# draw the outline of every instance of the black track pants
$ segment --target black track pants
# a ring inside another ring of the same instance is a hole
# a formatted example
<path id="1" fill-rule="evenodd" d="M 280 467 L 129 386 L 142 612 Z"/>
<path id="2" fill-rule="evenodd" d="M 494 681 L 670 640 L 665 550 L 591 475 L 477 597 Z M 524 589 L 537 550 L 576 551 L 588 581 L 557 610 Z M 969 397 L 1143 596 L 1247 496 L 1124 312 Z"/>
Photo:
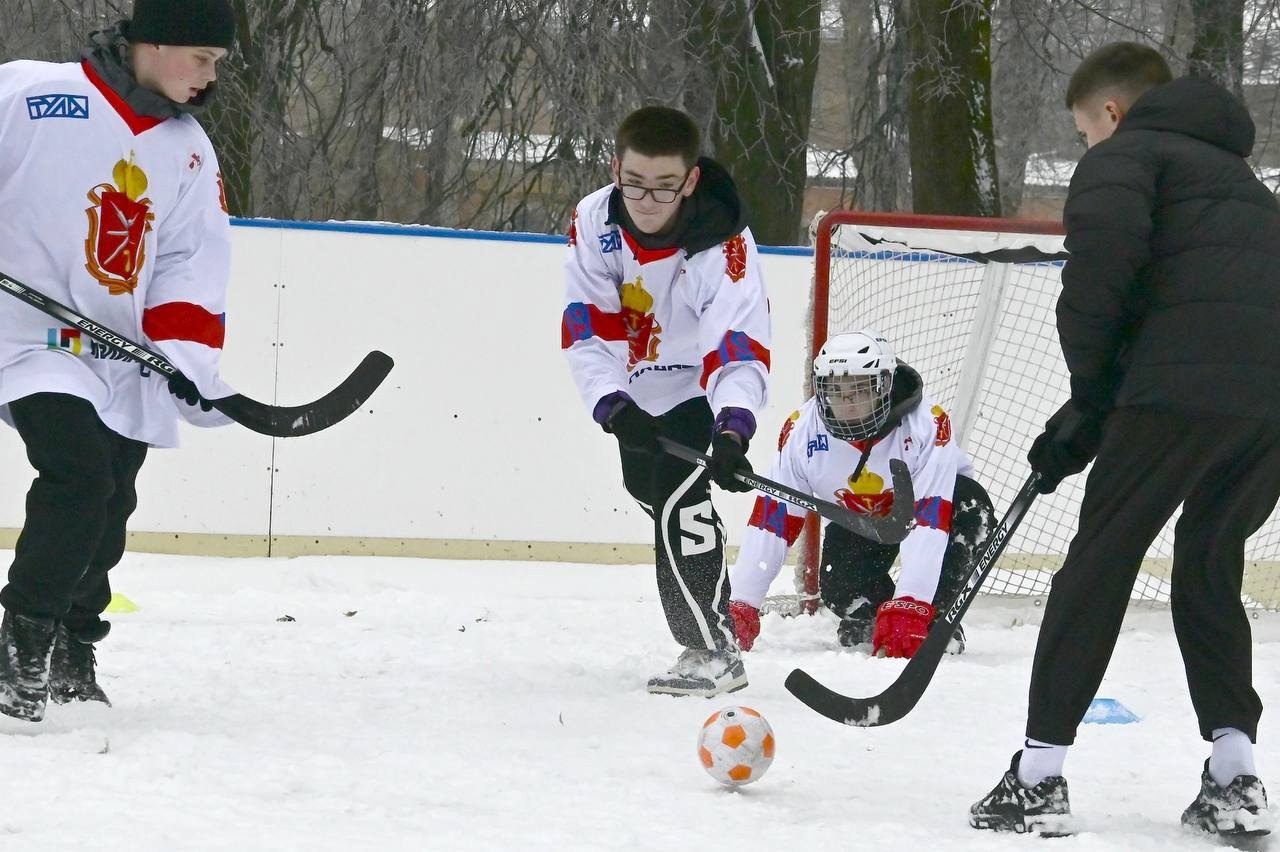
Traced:
<path id="1" fill-rule="evenodd" d="M 727 620 L 729 587 L 724 555 L 724 530 L 711 501 L 709 474 L 704 469 L 664 453 L 656 456 L 620 448 L 624 482 L 628 491 L 654 520 L 657 584 L 667 621 L 675 640 L 686 647 L 715 648 L 731 642 L 732 633 Z M 701 397 L 682 403 L 661 416 L 663 435 L 705 453 L 709 447 L 714 419 L 707 400 Z"/>
<path id="2" fill-rule="evenodd" d="M 125 550 L 126 521 L 136 507 L 135 481 L 146 455 L 147 445 L 115 434 L 102 423 L 90 402 L 65 394 L 39 393 L 9 403 L 10 413 L 25 444 L 28 459 L 38 473 L 26 497 L 26 520 L 16 545 L 7 585 L 0 592 L 0 603 L 8 610 L 25 615 L 63 619 L 71 628 L 83 628 L 95 624 L 111 599 L 108 571 L 118 563 Z"/>
<path id="3" fill-rule="evenodd" d="M 1153 408 L 1122 408 L 1113 413 L 1106 423 L 1100 451 L 1087 480 L 1078 529 L 1063 565 L 1054 578 L 1040 630 L 1031 678 L 1027 736 L 1049 743 L 1069 745 L 1102 680 L 1115 645 L 1137 573 L 1147 548 L 1181 503 L 1184 511 L 1176 525 L 1171 585 L 1172 617 L 1201 734 L 1207 740 L 1215 727 L 1236 727 L 1255 739 L 1262 703 L 1252 687 L 1250 624 L 1240 599 L 1246 538 L 1262 525 L 1280 498 L 1280 422 L 1224 416 L 1190 416 Z"/>

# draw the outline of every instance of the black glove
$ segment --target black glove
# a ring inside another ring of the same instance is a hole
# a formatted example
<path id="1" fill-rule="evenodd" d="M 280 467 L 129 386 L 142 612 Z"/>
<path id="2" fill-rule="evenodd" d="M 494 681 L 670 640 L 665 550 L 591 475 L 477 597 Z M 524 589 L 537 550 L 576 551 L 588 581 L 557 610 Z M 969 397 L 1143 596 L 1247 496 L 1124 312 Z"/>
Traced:
<path id="1" fill-rule="evenodd" d="M 206 412 L 213 410 L 213 402 L 202 398 L 194 382 L 179 372 L 175 372 L 168 379 L 168 388 L 170 393 L 190 406 L 199 405 L 202 410 Z"/>
<path id="2" fill-rule="evenodd" d="M 614 434 L 622 446 L 631 450 L 657 455 L 662 451 L 656 437 L 661 433 L 661 421 L 641 408 L 629 398 L 624 398 L 602 424 L 605 431 Z"/>
<path id="3" fill-rule="evenodd" d="M 1043 494 L 1052 493 L 1064 478 L 1082 471 L 1095 457 L 1100 446 L 1106 413 L 1097 409 L 1084 407 L 1071 399 L 1046 421 L 1044 432 L 1034 440 L 1027 457 L 1032 470 L 1041 475 L 1037 490 Z"/>
<path id="4" fill-rule="evenodd" d="M 712 444 L 712 451 L 708 468 L 714 482 L 722 489 L 733 492 L 747 492 L 753 490 L 751 486 L 735 478 L 734 473 L 753 473 L 753 469 L 745 456 L 749 441 L 733 431 L 721 431 L 715 435 Z"/>

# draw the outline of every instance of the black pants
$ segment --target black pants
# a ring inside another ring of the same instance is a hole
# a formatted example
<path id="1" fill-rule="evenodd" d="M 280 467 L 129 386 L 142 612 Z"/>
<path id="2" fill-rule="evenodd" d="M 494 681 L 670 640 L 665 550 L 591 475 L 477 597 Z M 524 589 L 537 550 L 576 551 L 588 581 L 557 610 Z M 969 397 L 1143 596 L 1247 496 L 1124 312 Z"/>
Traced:
<path id="1" fill-rule="evenodd" d="M 724 530 L 710 499 L 710 476 L 704 469 L 664 453 L 657 456 L 620 448 L 625 487 L 654 520 L 657 585 L 668 624 L 676 641 L 686 647 L 715 648 L 728 644 L 733 636 L 727 617 L 729 590 L 724 550 Z M 704 452 L 709 447 L 714 419 L 706 398 L 700 397 L 680 404 L 660 417 L 664 436 Z"/>
<path id="2" fill-rule="evenodd" d="M 842 618 L 866 602 L 874 607 L 893 597 L 895 585 L 888 572 L 899 553 L 899 545 L 879 544 L 832 523 L 824 531 L 818 594 L 824 604 Z M 938 586 L 932 604 L 939 609 L 950 603 L 963 585 L 971 567 L 981 552 L 994 525 L 992 505 L 989 497 L 980 484 L 968 477 L 958 475 L 952 499 L 953 513 L 949 544 L 944 556 Z"/>
<path id="3" fill-rule="evenodd" d="M 9 403 L 10 414 L 26 447 L 27 457 L 38 474 L 26 497 L 26 521 L 15 547 L 15 557 L 8 574 L 8 583 L 0 592 L 0 603 L 5 609 L 30 616 L 62 619 L 73 632 L 95 625 L 112 597 L 107 572 L 119 562 L 125 550 L 126 521 L 136 507 L 135 480 L 145 459 L 147 444 L 122 437 L 105 427 L 90 402 L 65 394 L 39 393 Z"/>
<path id="4" fill-rule="evenodd" d="M 1207 741 L 1216 727 L 1236 727 L 1254 739 L 1262 705 L 1252 686 L 1250 625 L 1240 598 L 1246 538 L 1262 525 L 1280 498 L 1280 422 L 1224 416 L 1193 417 L 1151 408 L 1123 408 L 1113 413 L 1106 423 L 1100 451 L 1087 480 L 1078 529 L 1064 563 L 1053 580 L 1040 631 L 1031 677 L 1027 736 L 1047 742 L 1069 746 L 1110 661 L 1143 554 L 1180 503 L 1184 510 L 1176 526 L 1171 584 L 1172 618 L 1201 734 Z"/>

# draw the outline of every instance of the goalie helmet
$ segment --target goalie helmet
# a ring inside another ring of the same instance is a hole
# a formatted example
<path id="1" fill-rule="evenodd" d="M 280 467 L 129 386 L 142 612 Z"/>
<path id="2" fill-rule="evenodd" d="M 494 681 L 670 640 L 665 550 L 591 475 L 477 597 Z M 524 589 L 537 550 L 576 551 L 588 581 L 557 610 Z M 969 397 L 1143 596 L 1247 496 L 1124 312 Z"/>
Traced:
<path id="1" fill-rule="evenodd" d="M 890 401 L 894 373 L 897 363 L 892 347 L 883 335 L 873 330 L 838 334 L 830 337 L 822 347 L 813 364 L 813 384 L 821 420 L 833 437 L 845 440 L 865 440 L 875 435 L 887 421 L 891 406 Z"/>

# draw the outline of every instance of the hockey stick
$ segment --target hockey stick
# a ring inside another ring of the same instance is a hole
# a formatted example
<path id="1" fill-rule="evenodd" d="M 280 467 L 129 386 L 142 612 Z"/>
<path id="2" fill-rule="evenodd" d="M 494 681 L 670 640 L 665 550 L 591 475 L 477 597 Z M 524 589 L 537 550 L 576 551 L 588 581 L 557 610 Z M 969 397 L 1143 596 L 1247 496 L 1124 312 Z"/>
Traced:
<path id="1" fill-rule="evenodd" d="M 785 682 L 785 688 L 804 704 L 827 718 L 852 726 L 869 727 L 887 725 L 900 719 L 913 709 L 926 690 L 956 628 L 1038 493 L 1039 474 L 1033 472 L 1021 489 L 1004 517 L 991 533 L 991 539 L 971 571 L 962 590 L 946 610 L 936 618 L 926 638 L 896 679 L 880 694 L 870 698 L 856 698 L 843 695 L 828 688 L 800 669 L 794 669 Z"/>
<path id="2" fill-rule="evenodd" d="M 306 405 L 286 407 L 269 405 L 238 394 L 210 401 L 214 407 L 235 421 L 256 432 L 275 437 L 294 437 L 318 432 L 339 422 L 360 407 L 381 383 L 393 366 L 392 358 L 377 350 L 367 354 L 358 366 L 341 384 L 319 399 Z M 0 272 L 0 288 L 32 306 L 85 332 L 99 342 L 168 377 L 180 374 L 177 368 L 157 353 L 101 325 L 5 274 Z"/>
<path id="3" fill-rule="evenodd" d="M 914 494 L 909 471 L 905 463 L 899 459 L 891 459 L 889 463 L 894 489 L 894 498 L 892 508 L 888 515 L 880 517 L 856 513 L 842 506 L 800 492 L 752 473 L 736 473 L 735 478 L 759 491 L 813 512 L 861 536 L 883 544 L 896 544 L 902 541 L 913 528 L 915 519 Z M 705 468 L 709 466 L 709 457 L 673 440 L 659 435 L 658 440 L 667 453 Z"/>

